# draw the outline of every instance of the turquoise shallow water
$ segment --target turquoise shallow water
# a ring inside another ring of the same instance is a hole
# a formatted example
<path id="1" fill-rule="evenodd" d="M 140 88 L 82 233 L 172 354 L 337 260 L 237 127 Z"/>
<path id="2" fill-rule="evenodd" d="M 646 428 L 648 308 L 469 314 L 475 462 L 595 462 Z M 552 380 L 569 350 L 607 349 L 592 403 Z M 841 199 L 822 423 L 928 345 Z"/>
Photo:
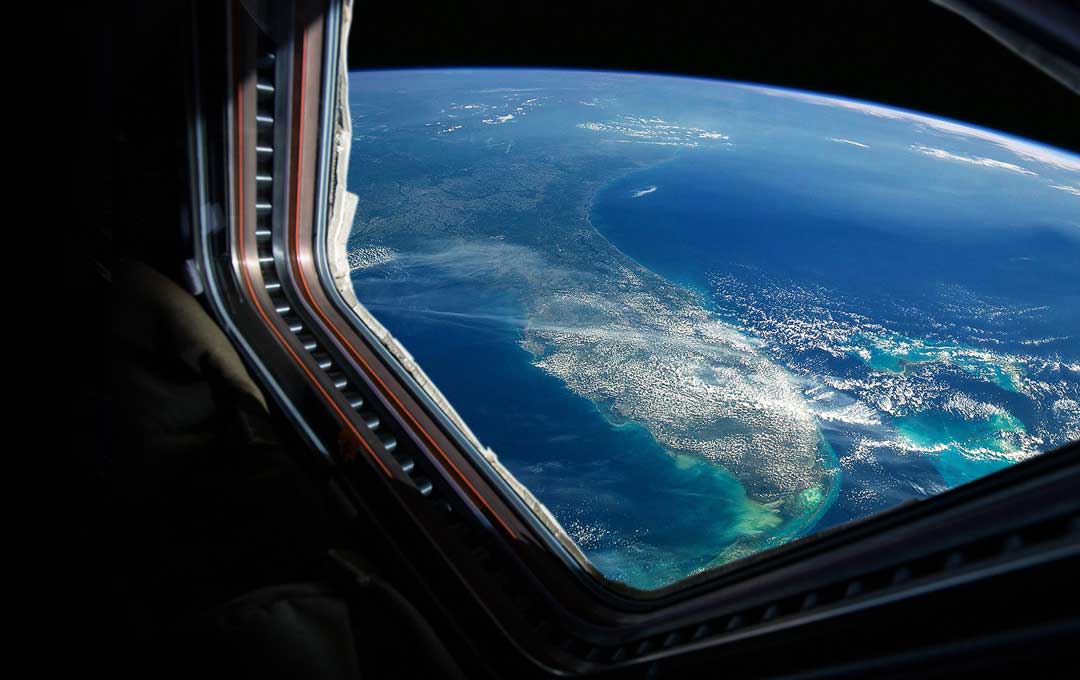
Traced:
<path id="1" fill-rule="evenodd" d="M 926 341 L 903 336 L 895 333 L 885 333 L 874 336 L 857 333 L 854 339 L 858 351 L 852 353 L 876 370 L 900 373 L 924 363 L 946 362 L 976 377 L 991 383 L 1007 391 L 1016 392 L 1023 372 L 1014 362 L 996 357 L 992 354 L 973 347 L 937 341 Z"/>
<path id="2" fill-rule="evenodd" d="M 1026 432 L 1023 424 L 1010 414 L 993 414 L 983 418 L 966 419 L 935 412 L 923 412 L 915 415 L 899 418 L 896 425 L 900 434 L 913 444 L 926 449 L 947 485 L 956 486 L 1009 466 L 1017 461 L 1012 455 L 1018 450 L 1016 435 Z"/>

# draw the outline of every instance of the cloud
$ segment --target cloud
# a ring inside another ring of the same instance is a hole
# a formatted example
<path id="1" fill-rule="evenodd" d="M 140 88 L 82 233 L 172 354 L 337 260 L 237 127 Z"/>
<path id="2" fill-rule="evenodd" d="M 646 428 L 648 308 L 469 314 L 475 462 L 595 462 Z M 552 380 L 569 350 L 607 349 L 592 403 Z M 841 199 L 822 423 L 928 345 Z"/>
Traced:
<path id="1" fill-rule="evenodd" d="M 1075 195 L 1080 196 L 1080 186 L 1061 185 L 1055 184 L 1048 185 L 1052 188 L 1064 191 Z"/>
<path id="2" fill-rule="evenodd" d="M 491 93 L 513 93 L 537 91 L 545 89 L 540 87 L 534 87 L 530 88 L 493 88 L 474 90 L 471 92 L 484 94 Z"/>
<path id="3" fill-rule="evenodd" d="M 943 150 L 919 145 L 911 145 L 911 149 L 928 156 L 939 159 L 962 162 L 970 164 L 1007 170 L 1021 174 L 1037 176 L 1037 173 L 1015 164 L 1005 162 L 983 157 L 960 155 Z"/>
<path id="4" fill-rule="evenodd" d="M 550 263 L 538 252 L 528 247 L 496 241 L 470 242 L 447 241 L 432 251 L 397 254 L 396 265 L 401 269 L 408 269 L 415 273 L 438 271 L 440 276 L 468 280 L 507 281 L 543 281 L 555 286 L 572 275 L 567 270 Z"/>
<path id="5" fill-rule="evenodd" d="M 502 116 L 496 116 L 495 118 L 483 119 L 482 122 L 486 124 L 500 124 L 508 122 L 516 117 L 512 114 L 507 114 Z"/>
<path id="6" fill-rule="evenodd" d="M 1040 162 L 1061 170 L 1080 172 L 1080 157 L 1067 152 L 971 126 L 869 103 L 829 97 L 802 92 L 740 84 L 736 86 L 766 95 L 799 101 L 815 105 L 846 109 L 876 117 L 902 121 L 966 138 L 983 140 L 1010 152 L 1025 160 Z"/>
<path id="7" fill-rule="evenodd" d="M 867 145 L 856 141 L 842 138 L 828 137 L 828 141 L 847 144 L 852 145 L 863 148 L 871 148 Z"/>
<path id="8" fill-rule="evenodd" d="M 646 188 L 632 192 L 631 197 L 634 198 L 640 197 L 651 193 L 657 190 L 657 186 L 650 186 Z"/>
<path id="9" fill-rule="evenodd" d="M 373 267 L 393 261 L 398 258 L 398 253 L 390 248 L 379 246 L 370 246 L 350 249 L 347 253 L 347 260 L 349 265 L 350 271 L 356 271 Z"/>
<path id="10" fill-rule="evenodd" d="M 732 146 L 729 135 L 724 134 L 717 131 L 679 125 L 657 117 L 647 117 L 627 115 L 621 115 L 614 119 L 604 122 L 591 121 L 577 124 L 577 128 L 623 136 L 631 139 L 617 139 L 612 141 L 641 143 L 674 146 L 696 147 L 703 143 L 719 141 L 715 146 Z"/>

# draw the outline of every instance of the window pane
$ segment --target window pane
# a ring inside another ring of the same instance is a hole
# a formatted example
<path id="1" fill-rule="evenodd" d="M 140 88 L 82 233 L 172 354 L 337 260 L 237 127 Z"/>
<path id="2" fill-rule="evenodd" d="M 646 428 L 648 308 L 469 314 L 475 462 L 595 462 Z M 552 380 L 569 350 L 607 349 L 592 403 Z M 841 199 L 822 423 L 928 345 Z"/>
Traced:
<path id="1" fill-rule="evenodd" d="M 603 575 L 649 590 L 807 534 L 952 488 L 1080 436 L 1080 157 L 959 123 L 859 102 L 773 88 L 668 77 L 583 72 L 455 70 L 353 73 L 349 78 L 353 141 L 347 186 L 361 198 L 347 247 L 356 296 L 416 359 L 476 435 L 553 514 Z"/>

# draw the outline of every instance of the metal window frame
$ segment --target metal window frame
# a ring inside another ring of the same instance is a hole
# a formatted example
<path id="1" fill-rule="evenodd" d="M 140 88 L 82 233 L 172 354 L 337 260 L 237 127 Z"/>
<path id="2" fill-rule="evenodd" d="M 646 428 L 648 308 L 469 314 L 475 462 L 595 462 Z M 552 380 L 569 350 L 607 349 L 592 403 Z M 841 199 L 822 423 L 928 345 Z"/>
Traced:
<path id="1" fill-rule="evenodd" d="M 244 2 L 227 4 L 224 118 L 200 98 L 208 65 L 195 58 L 189 138 L 197 261 L 209 305 L 275 403 L 324 462 L 349 513 L 367 512 L 412 560 L 430 559 L 423 569 L 442 572 L 431 588 L 459 588 L 521 655 L 549 673 L 629 669 L 674 656 L 724 648 L 815 625 L 1080 555 L 1079 447 L 1074 444 L 932 498 L 801 539 L 657 591 L 635 591 L 603 579 L 551 532 L 475 445 L 416 382 L 374 332 L 354 314 L 331 277 L 326 244 L 342 21 L 349 8 L 339 1 L 297 3 L 282 23 L 276 66 L 271 250 L 261 250 L 251 226 L 256 222 L 253 135 L 246 122 L 259 95 L 250 79 L 252 31 L 260 30 Z M 213 126 L 226 151 L 211 158 L 208 134 Z M 193 42 L 198 50 L 200 17 L 213 10 L 193 9 Z M 363 396 L 363 411 L 349 394 Z M 1021 515 L 1015 508 L 1037 507 Z"/>

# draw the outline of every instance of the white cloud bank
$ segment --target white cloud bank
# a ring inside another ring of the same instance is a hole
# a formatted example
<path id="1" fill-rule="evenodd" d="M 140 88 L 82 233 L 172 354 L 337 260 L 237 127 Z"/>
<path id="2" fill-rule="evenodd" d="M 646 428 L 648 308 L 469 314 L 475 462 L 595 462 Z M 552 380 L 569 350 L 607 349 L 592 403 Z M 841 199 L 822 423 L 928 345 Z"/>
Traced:
<path id="1" fill-rule="evenodd" d="M 826 139 L 829 141 L 851 145 L 862 148 L 870 148 L 868 145 L 855 141 L 847 139 L 841 138 L 830 137 Z"/>
<path id="2" fill-rule="evenodd" d="M 630 139 L 616 139 L 612 141 L 625 143 L 629 142 L 672 146 L 697 147 L 704 143 L 713 146 L 731 146 L 729 135 L 713 130 L 707 130 L 702 128 L 682 126 L 657 117 L 647 117 L 628 115 L 621 115 L 616 118 L 603 122 L 591 121 L 577 124 L 578 128 L 621 136 Z"/>
<path id="3" fill-rule="evenodd" d="M 920 145 L 911 145 L 911 149 L 928 156 L 944 160 L 962 162 L 970 164 L 1006 170 L 1026 175 L 1038 176 L 1035 172 L 1015 164 L 984 157 L 970 156 L 952 153 L 944 150 Z"/>
<path id="4" fill-rule="evenodd" d="M 846 109 L 876 117 L 902 121 L 958 136 L 983 140 L 1012 153 L 1024 160 L 1040 162 L 1061 170 L 1080 172 L 1080 157 L 1035 143 L 1009 137 L 990 131 L 910 112 L 868 103 L 822 96 L 809 93 L 746 85 L 735 85 L 758 93 L 823 106 Z"/>
<path id="5" fill-rule="evenodd" d="M 1064 191 L 1075 195 L 1080 196 L 1080 186 L 1061 185 L 1057 184 L 1051 184 L 1050 187 L 1056 189 Z"/>

